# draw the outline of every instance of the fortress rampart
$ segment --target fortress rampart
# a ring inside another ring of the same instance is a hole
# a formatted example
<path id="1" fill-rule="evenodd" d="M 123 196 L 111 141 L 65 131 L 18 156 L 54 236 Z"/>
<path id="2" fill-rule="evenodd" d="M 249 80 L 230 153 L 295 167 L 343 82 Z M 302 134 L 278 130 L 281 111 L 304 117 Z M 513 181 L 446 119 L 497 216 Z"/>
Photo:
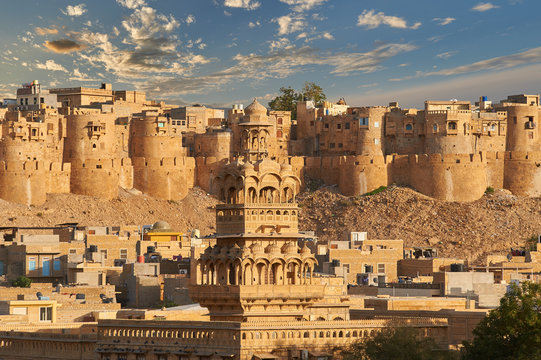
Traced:
<path id="1" fill-rule="evenodd" d="M 524 152 L 514 151 L 505 153 L 503 177 L 503 187 L 509 190 L 514 194 L 535 197 L 541 196 L 541 152 Z"/>
<path id="2" fill-rule="evenodd" d="M 409 186 L 428 196 L 447 201 L 471 201 L 481 198 L 487 187 L 508 189 L 515 194 L 525 196 L 541 196 L 541 146 L 539 124 L 541 110 L 537 96 L 514 96 L 491 108 L 473 109 L 469 102 L 425 102 L 425 110 L 401 109 L 395 104 L 388 107 L 348 107 L 342 104 L 327 109 L 308 107 L 303 101 L 299 106 L 295 129 L 287 113 L 270 111 L 256 101 L 246 108 L 240 117 L 232 117 L 229 128 L 216 125 L 209 126 L 204 133 L 193 133 L 183 120 L 173 119 L 165 108 L 159 107 L 137 113 L 127 112 L 113 104 L 81 108 L 64 107 L 59 109 L 43 107 L 36 111 L 9 110 L 2 122 L 2 136 L 0 140 L 0 198 L 18 203 L 38 205 L 45 201 L 47 193 L 67 192 L 110 199 L 118 198 L 118 188 L 135 188 L 158 199 L 181 200 L 193 186 L 198 186 L 210 193 L 214 191 L 213 181 L 228 163 L 237 158 L 258 161 L 266 158 L 291 165 L 291 170 L 302 181 L 301 188 L 306 186 L 305 178 L 317 179 L 329 184 L 336 184 L 342 193 L 349 196 L 361 195 L 383 186 L 394 184 Z"/>
<path id="3" fill-rule="evenodd" d="M 365 156 L 289 157 L 288 161 L 299 178 L 303 179 L 304 175 L 314 179 L 319 179 L 329 185 L 336 184 L 344 195 L 351 196 L 362 195 L 379 187 L 394 184 L 409 186 L 423 194 L 437 199 L 449 201 L 473 201 L 479 199 L 488 187 L 509 189 L 513 194 L 528 196 L 541 196 L 541 153 L 535 152 L 528 153 L 514 152 L 484 152 L 477 154 L 444 154 Z M 211 190 L 199 184 L 206 189 Z"/>
<path id="4" fill-rule="evenodd" d="M 46 199 L 46 193 L 70 193 L 70 164 L 52 163 L 46 163 L 39 161 L 28 161 L 24 162 L 12 161 L 0 161 L 0 198 L 8 201 L 30 205 L 38 205 L 43 203 Z"/>
<path id="5" fill-rule="evenodd" d="M 195 159 L 190 157 L 182 157 L 178 158 L 168 158 L 156 159 L 134 158 L 134 188 L 159 199 L 170 200 L 182 200 L 187 194 L 189 189 L 193 188 L 195 181 Z"/>
<path id="6" fill-rule="evenodd" d="M 71 173 L 70 190 L 72 193 L 111 199 L 118 197 L 118 187 L 123 185 L 129 189 L 133 178 L 130 174 L 132 166 L 130 159 L 89 159 L 85 161 L 77 160 L 71 161 Z"/>

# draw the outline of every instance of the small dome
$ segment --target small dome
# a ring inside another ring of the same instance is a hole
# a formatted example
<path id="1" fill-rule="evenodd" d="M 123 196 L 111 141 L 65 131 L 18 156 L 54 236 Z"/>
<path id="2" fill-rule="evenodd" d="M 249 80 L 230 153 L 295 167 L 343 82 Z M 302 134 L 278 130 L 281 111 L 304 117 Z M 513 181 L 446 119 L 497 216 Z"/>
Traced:
<path id="1" fill-rule="evenodd" d="M 254 165 L 249 162 L 246 162 L 242 167 L 243 170 L 252 170 L 254 169 Z"/>
<path id="2" fill-rule="evenodd" d="M 250 256 L 252 253 L 251 248 L 246 246 L 242 248 L 242 257 L 244 258 Z"/>
<path id="3" fill-rule="evenodd" d="M 267 113 L 267 108 L 260 104 L 257 100 L 258 99 L 254 99 L 254 100 L 250 105 L 245 108 L 245 114 L 248 115 L 266 115 Z"/>
<path id="4" fill-rule="evenodd" d="M 296 244 L 292 242 L 290 242 L 288 243 L 282 247 L 282 253 L 287 254 L 296 254 L 298 253 L 298 249 Z"/>
<path id="5" fill-rule="evenodd" d="M 255 243 L 251 245 L 252 253 L 256 255 L 258 254 L 262 254 L 264 253 L 264 249 L 262 245 L 258 243 Z"/>
<path id="6" fill-rule="evenodd" d="M 286 163 L 282 163 L 280 166 L 281 171 L 292 171 L 292 166 L 290 164 Z"/>
<path id="7" fill-rule="evenodd" d="M 280 164 L 278 162 L 271 160 L 267 158 L 263 158 L 265 159 L 256 162 L 257 171 L 261 173 L 274 171 L 275 172 L 279 172 L 281 168 Z"/>
<path id="8" fill-rule="evenodd" d="M 171 227 L 170 226 L 167 222 L 163 221 L 156 221 L 152 226 L 151 230 L 154 232 L 162 231 L 163 232 L 167 231 L 171 231 Z"/>
<path id="9" fill-rule="evenodd" d="M 220 253 L 221 249 L 222 248 L 218 245 L 216 245 L 213 247 L 212 254 L 214 255 L 218 255 Z"/>
<path id="10" fill-rule="evenodd" d="M 212 247 L 210 245 L 205 249 L 204 254 L 209 255 L 210 255 L 212 251 Z"/>
<path id="11" fill-rule="evenodd" d="M 235 243 L 230 249 L 229 247 L 229 255 L 234 256 L 236 256 L 235 257 L 240 255 L 242 251 L 238 244 Z"/>
<path id="12" fill-rule="evenodd" d="M 302 254 L 300 255 L 310 255 L 311 253 L 311 251 L 306 245 L 305 243 L 304 245 L 301 249 L 300 253 Z"/>
<path id="13" fill-rule="evenodd" d="M 280 254 L 281 252 L 279 247 L 275 244 L 272 244 L 268 245 L 265 252 L 269 254 Z"/>

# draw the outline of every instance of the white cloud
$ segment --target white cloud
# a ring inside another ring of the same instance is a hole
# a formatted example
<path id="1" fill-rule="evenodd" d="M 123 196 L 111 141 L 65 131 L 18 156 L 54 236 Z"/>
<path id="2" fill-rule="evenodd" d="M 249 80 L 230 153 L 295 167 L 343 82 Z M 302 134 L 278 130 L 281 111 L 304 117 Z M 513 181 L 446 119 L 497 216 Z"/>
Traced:
<path id="1" fill-rule="evenodd" d="M 416 29 L 422 25 L 418 22 L 411 26 L 407 26 L 407 21 L 403 18 L 395 16 L 390 16 L 386 15 L 382 12 L 377 13 L 373 10 L 364 10 L 362 14 L 358 18 L 357 26 L 363 26 L 369 29 L 374 29 L 382 25 L 387 25 L 393 28 L 408 29 Z"/>
<path id="2" fill-rule="evenodd" d="M 456 20 L 456 19 L 451 17 L 448 17 L 444 18 L 434 18 L 433 21 L 440 23 L 438 24 L 444 26 L 449 24 Z"/>
<path id="3" fill-rule="evenodd" d="M 445 60 L 449 58 L 455 54 L 456 54 L 456 51 L 448 51 L 436 55 L 436 57 L 440 58 Z"/>
<path id="4" fill-rule="evenodd" d="M 284 78 L 308 67 L 319 66 L 330 67 L 332 74 L 343 76 L 358 72 L 367 73 L 383 69 L 382 62 L 396 55 L 413 50 L 415 46 L 408 44 L 387 44 L 367 52 L 349 53 L 321 54 L 316 50 L 307 46 L 299 48 L 292 46 L 286 46 L 280 49 L 275 47 L 267 54 L 261 55 L 252 53 L 245 55 L 239 54 L 234 57 L 236 64 L 230 67 L 217 72 L 204 75 L 187 76 L 180 78 L 173 78 L 161 79 L 153 78 L 142 87 L 151 94 L 160 89 L 159 95 L 164 96 L 191 93 L 199 93 L 213 89 L 219 88 L 232 81 L 239 82 L 245 80 L 260 80 L 268 78 Z M 284 45 L 288 43 L 286 38 Z"/>
<path id="5" fill-rule="evenodd" d="M 65 10 L 61 10 L 61 11 L 64 15 L 78 17 L 82 15 L 87 11 L 86 9 L 86 5 L 83 3 L 76 5 L 68 5 Z"/>
<path id="6" fill-rule="evenodd" d="M 334 40 L 334 36 L 328 32 L 324 32 L 322 35 L 322 38 L 329 40 Z"/>
<path id="7" fill-rule="evenodd" d="M 538 47 L 522 52 L 488 59 L 457 67 L 449 69 L 446 69 L 435 72 L 424 73 L 424 76 L 435 75 L 445 75 L 445 76 L 461 74 L 485 70 L 493 70 L 510 68 L 526 64 L 539 63 L 541 62 L 541 47 Z"/>
<path id="8" fill-rule="evenodd" d="M 57 71 L 65 72 L 68 73 L 68 70 L 61 65 L 57 63 L 53 60 L 48 60 L 44 63 L 36 63 L 36 68 L 44 70 Z"/>
<path id="9" fill-rule="evenodd" d="M 154 8 L 143 6 L 143 7 L 135 9 L 132 15 L 122 21 L 122 25 L 128 32 L 132 40 L 135 42 L 147 40 L 156 35 L 170 33 L 180 25 L 178 21 L 171 15 L 169 17 L 165 15 L 157 13 Z"/>
<path id="10" fill-rule="evenodd" d="M 118 4 L 129 9 L 135 9 L 146 5 L 146 2 L 143 0 L 116 0 Z"/>
<path id="11" fill-rule="evenodd" d="M 541 79 L 541 64 L 536 64 L 525 67 L 510 69 L 495 73 L 494 72 L 463 76 L 456 78 L 442 78 L 436 81 L 421 85 L 406 83 L 399 89 L 397 84 L 393 84 L 391 88 L 385 88 L 373 94 L 367 95 L 359 95 L 349 101 L 353 103 L 384 104 L 397 99 L 404 108 L 412 106 L 423 108 L 425 100 L 454 99 L 452 98 L 477 100 L 480 94 L 485 95 L 495 100 L 504 99 L 506 95 L 520 93 L 537 93 Z M 503 88 L 500 84 L 507 84 Z"/>
<path id="12" fill-rule="evenodd" d="M 280 38 L 279 39 L 271 41 L 269 47 L 271 51 L 277 50 L 278 49 L 282 49 L 290 46 L 291 44 L 288 38 Z"/>
<path id="13" fill-rule="evenodd" d="M 46 35 L 54 35 L 58 34 L 58 30 L 55 28 L 46 28 L 36 27 L 35 30 L 36 34 L 43 36 Z"/>
<path id="14" fill-rule="evenodd" d="M 488 11 L 497 8 L 499 8 L 500 7 L 489 2 L 486 3 L 480 3 L 473 7 L 472 10 L 482 12 Z"/>
<path id="15" fill-rule="evenodd" d="M 75 68 L 72 75 L 69 79 L 71 81 L 77 81 L 86 82 L 99 81 L 98 79 L 94 79 L 89 77 L 87 74 L 80 72 L 81 71 L 77 68 Z"/>
<path id="16" fill-rule="evenodd" d="M 250 27 L 248 28 L 253 28 L 261 26 L 261 23 L 258 21 L 254 22 L 249 22 L 248 26 Z"/>
<path id="17" fill-rule="evenodd" d="M 290 5 L 294 11 L 299 12 L 306 11 L 311 9 L 322 4 L 328 0 L 279 0 L 283 3 Z"/>
<path id="18" fill-rule="evenodd" d="M 281 17 L 273 19 L 272 21 L 278 23 L 279 28 L 278 31 L 278 35 L 282 36 L 288 34 L 300 31 L 302 31 L 306 25 L 302 16 L 286 15 Z"/>
<path id="19" fill-rule="evenodd" d="M 191 24 L 195 22 L 196 20 L 194 16 L 190 14 L 186 17 L 185 21 L 187 24 Z"/>
<path id="20" fill-rule="evenodd" d="M 260 2 L 253 0 L 225 0 L 224 2 L 224 6 L 228 7 L 237 8 L 242 8 L 248 10 L 254 10 L 256 9 L 261 5 Z"/>

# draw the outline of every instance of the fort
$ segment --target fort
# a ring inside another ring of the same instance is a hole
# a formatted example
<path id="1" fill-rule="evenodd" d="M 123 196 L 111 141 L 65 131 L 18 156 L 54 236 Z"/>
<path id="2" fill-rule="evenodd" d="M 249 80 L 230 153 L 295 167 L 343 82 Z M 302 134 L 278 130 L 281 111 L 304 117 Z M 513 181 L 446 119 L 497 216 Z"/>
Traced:
<path id="1" fill-rule="evenodd" d="M 226 165 L 243 156 L 254 162 L 265 157 L 290 166 L 304 189 L 307 177 L 338 185 L 341 192 L 349 196 L 361 195 L 382 186 L 397 184 L 411 187 L 425 195 L 446 201 L 471 201 L 480 198 L 487 188 L 506 189 L 517 195 L 534 196 L 541 194 L 541 145 L 538 123 L 541 109 L 538 95 L 513 95 L 495 105 L 484 97 L 474 105 L 467 101 L 426 101 L 424 109 L 401 109 L 395 101 L 388 106 L 350 107 L 341 99 L 337 104 L 326 102 L 317 107 L 310 100 L 297 103 L 297 119 L 292 119 L 289 112 L 268 110 L 256 101 L 245 108 L 240 104 L 233 105 L 226 120 L 224 111 L 200 106 L 174 107 L 161 102 L 147 101 L 145 93 L 130 91 L 115 91 L 106 83 L 101 89 L 83 88 L 41 89 L 39 82 L 33 81 L 17 91 L 17 105 L 10 105 L 3 118 L 0 145 L 0 199 L 31 205 L 43 204 L 47 194 L 68 192 L 110 199 L 118 197 L 118 188 L 136 189 L 160 199 L 181 200 L 190 188 L 197 186 L 216 195 L 215 180 Z"/>

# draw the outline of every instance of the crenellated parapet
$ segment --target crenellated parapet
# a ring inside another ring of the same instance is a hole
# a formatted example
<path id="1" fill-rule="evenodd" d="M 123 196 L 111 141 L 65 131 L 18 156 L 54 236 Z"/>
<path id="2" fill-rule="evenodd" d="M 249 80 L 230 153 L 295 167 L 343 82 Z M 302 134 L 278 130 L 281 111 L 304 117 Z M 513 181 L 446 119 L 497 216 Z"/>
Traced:
<path id="1" fill-rule="evenodd" d="M 133 159 L 134 179 L 133 186 L 137 189 L 154 197 L 165 200 L 182 200 L 187 194 L 188 190 L 192 188 L 195 184 L 195 168 L 196 166 L 195 159 L 190 157 L 166 158 L 157 159 L 157 158 L 148 159 L 137 157 Z"/>
<path id="2" fill-rule="evenodd" d="M 541 196 L 541 152 L 532 152 L 512 151 L 505 154 L 503 177 L 504 181 L 504 188 L 509 190 L 514 194 L 518 195 L 536 197 Z"/>
<path id="3" fill-rule="evenodd" d="M 73 160 L 71 163 L 71 176 L 70 191 L 76 194 L 92 196 L 108 199 L 113 199 L 118 197 L 118 188 L 120 184 L 120 175 L 124 168 L 132 166 L 127 161 L 120 159 L 88 159 L 84 161 L 80 160 Z"/>
<path id="4" fill-rule="evenodd" d="M 0 198 L 9 201 L 29 205 L 39 205 L 45 202 L 47 193 L 68 193 L 70 190 L 70 164 L 36 161 L 0 161 Z"/>

